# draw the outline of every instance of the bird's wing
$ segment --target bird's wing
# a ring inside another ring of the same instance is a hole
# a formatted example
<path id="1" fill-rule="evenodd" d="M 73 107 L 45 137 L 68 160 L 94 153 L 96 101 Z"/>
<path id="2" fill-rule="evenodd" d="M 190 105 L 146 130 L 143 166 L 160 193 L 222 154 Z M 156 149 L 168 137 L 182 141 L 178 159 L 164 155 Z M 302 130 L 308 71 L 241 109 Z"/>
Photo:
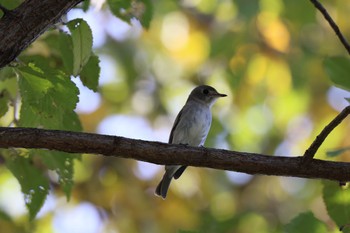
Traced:
<path id="1" fill-rule="evenodd" d="M 182 108 L 180 112 L 178 114 L 173 125 L 172 129 L 170 134 L 168 143 L 170 143 L 170 145 L 173 141 L 174 132 L 176 128 L 180 121 L 182 113 L 183 113 L 183 109 L 185 108 Z"/>

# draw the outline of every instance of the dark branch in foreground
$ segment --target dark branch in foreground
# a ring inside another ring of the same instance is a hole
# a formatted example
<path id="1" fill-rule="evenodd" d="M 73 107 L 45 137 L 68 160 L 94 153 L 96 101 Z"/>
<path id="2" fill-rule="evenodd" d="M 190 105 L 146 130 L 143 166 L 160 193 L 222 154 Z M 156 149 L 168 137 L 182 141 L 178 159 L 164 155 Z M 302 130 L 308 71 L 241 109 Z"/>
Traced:
<path id="1" fill-rule="evenodd" d="M 318 0 L 310 0 L 313 4 L 321 13 L 334 31 L 345 48 L 350 55 L 350 46 L 349 44 L 341 32 L 339 28 L 327 11 L 323 6 Z"/>
<path id="2" fill-rule="evenodd" d="M 271 156 L 259 154 L 195 147 L 137 140 L 120 137 L 94 134 L 52 130 L 48 130 L 28 128 L 6 128 L 0 127 L 0 148 L 38 148 L 62 151 L 72 153 L 87 153 L 133 159 L 158 164 L 176 165 L 180 164 L 198 167 L 204 167 L 255 174 L 312 178 L 325 179 L 345 182 L 350 180 L 350 163 L 326 161 L 313 159 L 309 162 L 307 166 L 302 166 L 302 157 L 293 157 Z"/>
<path id="3" fill-rule="evenodd" d="M 43 33 L 50 27 L 60 20 L 61 17 L 68 11 L 83 0 L 25 0 L 20 6 L 13 10 L 8 10 L 2 6 L 1 10 L 5 13 L 0 20 L 0 68 L 4 67 L 12 61 L 39 36 Z"/>
<path id="4" fill-rule="evenodd" d="M 303 162 L 307 163 L 310 162 L 316 153 L 318 149 L 322 144 L 326 138 L 334 129 L 336 127 L 350 114 L 350 106 L 348 106 L 345 108 L 326 126 L 316 138 L 310 146 L 305 152 L 303 158 Z"/>

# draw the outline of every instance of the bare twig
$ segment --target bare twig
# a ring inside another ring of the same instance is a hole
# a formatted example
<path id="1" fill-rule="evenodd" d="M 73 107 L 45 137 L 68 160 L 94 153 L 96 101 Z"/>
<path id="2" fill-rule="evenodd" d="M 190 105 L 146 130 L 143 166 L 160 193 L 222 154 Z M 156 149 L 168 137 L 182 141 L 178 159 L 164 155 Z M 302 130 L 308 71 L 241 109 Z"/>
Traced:
<path id="1" fill-rule="evenodd" d="M 313 4 L 321 13 L 330 25 L 331 27 L 334 31 L 349 54 L 350 54 L 350 46 L 346 39 L 341 32 L 339 28 L 327 11 L 323 6 L 318 0 L 310 0 Z"/>
<path id="2" fill-rule="evenodd" d="M 326 138 L 334 129 L 336 127 L 350 114 L 350 106 L 348 106 L 345 108 L 326 126 L 316 138 L 310 146 L 305 152 L 303 156 L 303 163 L 308 164 L 313 158 L 318 149 L 322 144 Z"/>
<path id="3" fill-rule="evenodd" d="M 178 165 L 180 164 L 185 165 L 218 169 L 242 172 L 252 174 L 256 174 L 310 178 L 326 179 L 338 181 L 350 181 L 350 163 L 327 161 L 312 159 L 308 166 L 300 166 L 303 157 L 285 157 L 223 150 L 162 143 L 137 140 L 120 137 L 94 134 L 52 130 L 48 130 L 29 128 L 0 128 L 0 148 L 39 148 L 62 151 L 72 153 L 80 153 L 101 154 L 106 156 L 110 156 L 133 159 L 157 164 Z"/>

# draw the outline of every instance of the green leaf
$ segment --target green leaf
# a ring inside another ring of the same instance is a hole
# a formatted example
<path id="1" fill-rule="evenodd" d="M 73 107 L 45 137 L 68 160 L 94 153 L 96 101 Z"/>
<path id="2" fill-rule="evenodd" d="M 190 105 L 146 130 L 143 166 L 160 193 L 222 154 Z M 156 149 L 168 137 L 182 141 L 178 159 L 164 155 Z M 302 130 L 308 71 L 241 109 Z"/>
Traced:
<path id="1" fill-rule="evenodd" d="M 108 6 L 109 4 L 110 9 L 114 15 L 128 22 L 130 22 L 131 17 L 127 17 L 127 10 L 131 9 L 132 1 L 128 0 L 107 0 Z"/>
<path id="2" fill-rule="evenodd" d="M 335 157 L 340 155 L 348 150 L 350 150 L 350 147 L 346 147 L 342 148 L 328 151 L 327 150 L 326 155 L 329 157 Z"/>
<path id="3" fill-rule="evenodd" d="M 30 159 L 19 156 L 12 156 L 10 159 L 6 160 L 6 165 L 16 178 L 19 182 L 21 187 L 22 192 L 24 195 L 24 200 L 29 212 L 29 216 L 32 221 L 44 203 L 49 191 L 49 182 L 39 169 L 38 169 L 31 164 Z"/>
<path id="4" fill-rule="evenodd" d="M 316 233 L 327 233 L 328 231 L 325 223 L 315 218 L 312 212 L 307 212 L 303 213 L 298 215 L 298 216 L 291 220 L 292 221 L 285 226 L 285 231 L 283 232 L 290 233 L 311 233 L 309 232 Z"/>
<path id="5" fill-rule="evenodd" d="M 97 90 L 99 77 L 100 71 L 99 60 L 98 56 L 94 55 L 91 55 L 89 60 L 85 66 L 83 68 L 80 74 L 80 78 L 83 84 L 90 89 L 96 92 Z"/>
<path id="6" fill-rule="evenodd" d="M 85 0 L 84 2 L 83 0 L 82 7 L 83 11 L 86 12 L 87 12 L 88 8 L 89 10 L 90 4 L 90 0 Z"/>
<path id="7" fill-rule="evenodd" d="M 19 125 L 25 127 L 43 127 L 49 129 L 73 130 L 78 131 L 82 128 L 74 110 L 78 101 L 78 97 L 79 91 L 75 85 L 66 74 L 58 70 L 51 69 L 47 67 L 39 68 L 31 64 L 27 67 L 23 67 L 19 69 L 20 78 L 19 81 L 19 87 L 22 99 L 22 104 L 20 114 Z"/>
<path id="8" fill-rule="evenodd" d="M 350 61 L 348 58 L 340 57 L 331 57 L 325 59 L 324 64 L 325 69 L 331 80 L 335 85 L 343 89 L 350 90 Z"/>
<path id="9" fill-rule="evenodd" d="M 23 67 L 19 69 L 20 78 L 19 85 L 22 99 L 22 103 L 20 113 L 19 125 L 27 127 L 41 127 L 55 129 L 61 129 L 77 131 L 81 130 L 80 122 L 74 110 L 78 100 L 77 96 L 79 92 L 77 88 L 67 75 L 60 71 L 52 69 L 37 60 L 41 67 L 40 68 L 30 63 L 28 67 Z M 61 152 L 43 151 L 37 153 L 48 168 L 57 172 L 59 176 L 59 181 L 68 199 L 73 185 L 73 159 L 77 157 Z"/>
<path id="10" fill-rule="evenodd" d="M 12 1 L 6 0 L 0 0 L 1 7 L 2 6 L 6 8 L 6 9 L 11 10 L 16 8 L 24 1 L 20 0 L 10 0 Z"/>
<path id="11" fill-rule="evenodd" d="M 16 76 L 12 67 L 4 67 L 0 69 L 0 80 L 4 80 L 9 78 L 16 77 Z"/>
<path id="12" fill-rule="evenodd" d="M 143 13 L 141 17 L 139 19 L 141 23 L 145 28 L 149 28 L 151 20 L 152 20 L 153 14 L 153 6 L 151 0 L 143 0 L 139 2 L 141 2 L 143 3 L 145 8 Z"/>
<path id="13" fill-rule="evenodd" d="M 109 4 L 110 9 L 115 16 L 129 23 L 132 18 L 135 18 L 139 20 L 142 25 L 146 28 L 149 28 L 151 19 L 152 19 L 153 15 L 153 6 L 151 1 L 149 0 L 132 0 L 134 1 L 126 0 L 107 0 L 108 6 Z"/>
<path id="14" fill-rule="evenodd" d="M 40 157 L 46 166 L 51 170 L 53 170 L 58 174 L 59 178 L 59 182 L 68 200 L 70 199 L 70 196 L 73 185 L 74 165 L 74 159 L 80 158 L 80 155 L 65 153 L 66 152 L 53 151 L 35 150 L 35 153 L 40 156 Z"/>
<path id="15" fill-rule="evenodd" d="M 72 75 L 73 73 L 73 62 L 74 64 L 73 57 L 73 45 L 71 36 L 63 32 L 62 31 L 59 35 L 58 40 L 59 48 L 60 48 L 59 52 L 60 52 L 65 70 L 68 75 Z"/>
<path id="16" fill-rule="evenodd" d="M 27 67 L 23 67 L 19 69 L 20 78 L 19 81 L 19 87 L 22 99 L 22 103 L 20 113 L 19 126 L 30 127 L 41 127 L 49 129 L 58 129 L 74 131 L 81 131 L 81 127 L 79 119 L 74 110 L 78 101 L 78 97 L 79 91 L 75 85 L 66 74 L 58 70 L 52 69 L 39 62 L 41 67 L 31 64 Z M 73 182 L 73 160 L 77 158 L 77 155 L 71 155 L 63 152 L 45 151 L 35 151 L 35 155 L 39 155 L 46 166 L 50 169 L 56 171 L 59 176 L 59 182 L 69 200 Z"/>
<path id="17" fill-rule="evenodd" d="M 77 76 L 88 61 L 90 57 L 92 49 L 92 32 L 88 24 L 82 19 L 76 19 L 67 23 L 67 25 L 71 33 L 72 38 L 73 50 L 73 70 L 72 75 Z"/>
<path id="18" fill-rule="evenodd" d="M 350 189 L 346 188 L 340 187 L 338 183 L 329 181 L 324 181 L 323 184 L 323 198 L 329 215 L 337 225 L 339 228 L 345 225 L 350 223 Z M 344 229 L 347 231 L 345 232 L 350 232 L 349 229 Z"/>
<path id="19" fill-rule="evenodd" d="M 9 94 L 7 90 L 6 89 L 0 92 L 0 117 L 4 116 L 7 112 L 8 110 Z"/>

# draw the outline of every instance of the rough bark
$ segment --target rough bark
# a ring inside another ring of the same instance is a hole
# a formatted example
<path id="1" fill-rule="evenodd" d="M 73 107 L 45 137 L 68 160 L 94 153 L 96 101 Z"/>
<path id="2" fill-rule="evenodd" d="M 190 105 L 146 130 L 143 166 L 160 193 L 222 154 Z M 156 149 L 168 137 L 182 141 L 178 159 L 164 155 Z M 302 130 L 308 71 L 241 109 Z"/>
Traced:
<path id="1" fill-rule="evenodd" d="M 0 148 L 38 148 L 62 151 L 72 153 L 81 153 L 100 154 L 106 156 L 110 156 L 133 159 L 158 164 L 178 165 L 179 164 L 200 167 L 204 167 L 255 174 L 312 178 L 334 180 L 342 182 L 350 181 L 350 163 L 328 161 L 313 159 L 308 163 L 304 165 L 302 157 L 294 157 L 272 156 L 260 154 L 215 149 L 192 147 L 181 145 L 177 145 L 131 139 L 121 137 L 84 133 L 52 130 L 48 130 L 28 128 L 0 128 Z"/>
<path id="2" fill-rule="evenodd" d="M 0 20 L 0 68 L 4 67 L 12 61 L 26 48 L 37 38 L 50 27 L 59 21 L 61 17 L 65 14 L 72 8 L 83 0 L 25 0 L 20 6 L 15 9 L 10 11 L 6 11 L 4 16 Z"/>

